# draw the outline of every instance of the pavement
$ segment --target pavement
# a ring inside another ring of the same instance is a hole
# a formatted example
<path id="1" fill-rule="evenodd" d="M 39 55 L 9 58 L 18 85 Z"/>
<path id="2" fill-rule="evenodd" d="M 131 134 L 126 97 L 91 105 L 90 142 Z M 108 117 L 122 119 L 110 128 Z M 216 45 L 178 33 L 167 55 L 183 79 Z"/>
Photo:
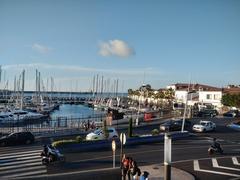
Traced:
<path id="1" fill-rule="evenodd" d="M 140 167 L 142 174 L 145 171 L 149 173 L 148 179 L 151 180 L 164 180 L 164 166 L 163 166 L 159 164 L 154 164 L 156 165 L 142 166 Z M 187 172 L 177 168 L 173 167 L 171 167 L 171 180 L 195 180 L 195 177 L 191 174 Z"/>
<path id="2" fill-rule="evenodd" d="M 107 180 L 121 180 L 121 174 L 119 166 L 118 168 L 107 168 L 100 170 L 94 170 L 79 172 L 62 173 L 49 175 L 34 176 L 16 177 L 11 179 L 20 180 L 21 179 L 28 180 L 26 179 L 41 180 L 46 180 L 44 179 L 50 180 L 59 179 L 59 180 L 68 178 L 74 180 Z M 142 172 L 146 171 L 149 173 L 148 180 L 164 180 L 164 167 L 160 165 L 156 164 L 154 165 L 144 166 L 140 166 L 140 168 Z M 194 176 L 187 172 L 174 167 L 172 167 L 171 170 L 171 180 L 195 180 Z"/>

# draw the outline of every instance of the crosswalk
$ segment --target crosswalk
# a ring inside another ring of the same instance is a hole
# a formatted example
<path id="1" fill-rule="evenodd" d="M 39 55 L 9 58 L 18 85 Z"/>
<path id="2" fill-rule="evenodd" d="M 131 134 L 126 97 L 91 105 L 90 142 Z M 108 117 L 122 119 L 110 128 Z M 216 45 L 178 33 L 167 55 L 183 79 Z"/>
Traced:
<path id="1" fill-rule="evenodd" d="M 29 147 L 27 146 L 25 147 L 11 147 L 1 148 L 0 151 L 0 179 L 13 179 L 13 178 L 29 176 L 46 174 L 47 172 L 46 166 L 43 166 L 41 162 L 41 158 L 40 154 L 42 149 L 38 146 L 33 146 Z"/>
<path id="2" fill-rule="evenodd" d="M 209 174 L 222 175 L 230 177 L 239 178 L 240 180 L 240 157 L 226 157 L 224 158 L 213 158 L 206 160 L 194 160 L 193 163 L 194 171 L 205 173 Z"/>

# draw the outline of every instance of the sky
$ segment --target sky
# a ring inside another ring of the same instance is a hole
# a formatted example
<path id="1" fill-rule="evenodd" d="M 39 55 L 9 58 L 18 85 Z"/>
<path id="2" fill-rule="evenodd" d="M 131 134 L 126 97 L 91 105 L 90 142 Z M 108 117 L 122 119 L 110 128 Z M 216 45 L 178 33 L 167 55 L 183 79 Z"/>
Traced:
<path id="1" fill-rule="evenodd" d="M 144 83 L 149 84 L 156 89 L 165 87 L 169 84 L 190 82 L 222 87 L 232 84 L 240 85 L 240 0 L 234 0 L 120 0 L 43 0 L 39 1 L 31 0 L 0 0 L 0 63 L 2 70 L 0 88 L 13 88 L 14 78 L 19 78 L 21 72 L 25 69 L 25 90 L 35 90 L 35 74 L 36 68 L 40 72 L 45 89 L 49 89 L 50 78 L 54 78 L 54 90 L 69 91 L 87 91 L 92 88 L 93 77 L 98 75 L 111 84 L 118 79 L 120 91 L 126 92 L 128 88 L 137 89 Z"/>

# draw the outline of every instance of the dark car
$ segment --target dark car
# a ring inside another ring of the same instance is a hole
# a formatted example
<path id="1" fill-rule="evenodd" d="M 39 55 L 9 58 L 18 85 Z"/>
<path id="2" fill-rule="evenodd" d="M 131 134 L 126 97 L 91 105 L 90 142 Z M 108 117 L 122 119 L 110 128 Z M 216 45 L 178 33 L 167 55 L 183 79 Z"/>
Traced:
<path id="1" fill-rule="evenodd" d="M 182 128 L 182 124 L 183 120 L 181 119 L 179 120 L 171 120 L 164 123 L 160 125 L 160 130 L 163 131 L 180 131 Z M 186 128 L 191 126 L 191 122 L 189 120 L 185 120 L 185 122 L 184 127 Z"/>
<path id="2" fill-rule="evenodd" d="M 231 110 L 223 114 L 223 116 L 228 117 L 239 117 L 240 115 L 239 111 L 237 110 Z"/>
<path id="3" fill-rule="evenodd" d="M 33 143 L 35 139 L 33 134 L 30 132 L 20 132 L 16 133 L 12 133 L 8 135 L 4 136 L 3 135 L 0 139 L 0 146 L 14 145 L 25 144 L 29 144 Z"/>
<path id="4" fill-rule="evenodd" d="M 213 109 L 207 109 L 199 111 L 196 115 L 196 117 L 214 117 L 218 115 L 218 111 Z"/>

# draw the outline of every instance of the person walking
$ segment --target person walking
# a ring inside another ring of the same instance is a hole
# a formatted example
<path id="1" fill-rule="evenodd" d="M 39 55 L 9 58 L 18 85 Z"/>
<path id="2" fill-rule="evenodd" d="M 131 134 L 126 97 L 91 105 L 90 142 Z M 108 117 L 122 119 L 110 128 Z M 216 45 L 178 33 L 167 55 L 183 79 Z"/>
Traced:
<path id="1" fill-rule="evenodd" d="M 122 160 L 121 166 L 122 176 L 122 180 L 126 180 L 126 177 L 128 177 L 128 180 L 131 180 L 130 169 L 131 162 L 131 158 L 130 157 L 126 157 L 126 156 L 124 153 Z"/>
<path id="2" fill-rule="evenodd" d="M 140 174 L 141 176 L 141 171 L 137 164 L 138 163 L 134 160 L 131 161 L 130 170 L 132 177 L 133 180 L 139 180 Z"/>

